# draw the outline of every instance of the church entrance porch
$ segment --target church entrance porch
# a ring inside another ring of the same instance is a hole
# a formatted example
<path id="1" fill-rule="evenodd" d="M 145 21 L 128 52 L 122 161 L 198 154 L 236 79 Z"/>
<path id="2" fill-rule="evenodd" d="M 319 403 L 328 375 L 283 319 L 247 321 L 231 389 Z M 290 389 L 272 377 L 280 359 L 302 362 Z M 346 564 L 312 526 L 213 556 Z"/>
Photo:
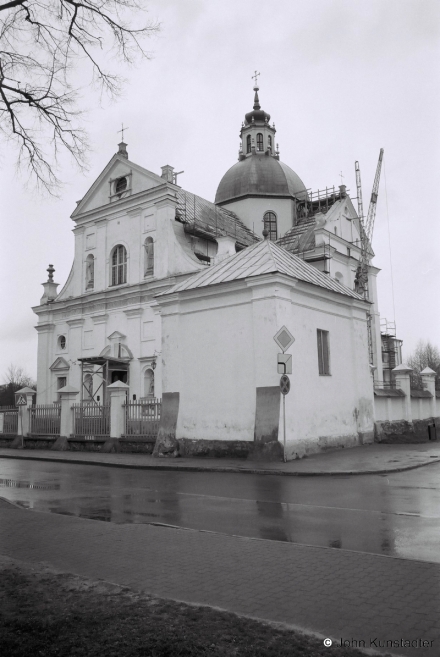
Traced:
<path id="1" fill-rule="evenodd" d="M 80 401 L 85 403 L 100 404 L 106 405 L 109 401 L 107 393 L 107 386 L 117 381 L 121 381 L 129 385 L 129 359 L 118 358 L 105 356 L 99 356 L 95 357 L 86 357 L 78 359 L 81 364 L 81 390 Z"/>

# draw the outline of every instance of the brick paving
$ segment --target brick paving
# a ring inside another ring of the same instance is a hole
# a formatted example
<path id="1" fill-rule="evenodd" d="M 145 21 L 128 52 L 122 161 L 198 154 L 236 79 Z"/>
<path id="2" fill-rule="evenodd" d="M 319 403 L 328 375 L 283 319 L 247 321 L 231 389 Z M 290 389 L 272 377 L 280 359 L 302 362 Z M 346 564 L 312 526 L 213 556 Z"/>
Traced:
<path id="1" fill-rule="evenodd" d="M 55 568 L 93 579 L 102 579 L 161 597 L 213 606 L 262 619 L 281 622 L 339 640 L 364 639 L 368 648 L 370 639 L 385 640 L 425 640 L 434 642 L 432 648 L 401 648 L 381 651 L 402 655 L 434 657 L 440 654 L 440 565 L 335 549 L 330 549 L 139 524 L 120 525 L 72 517 L 21 510 L 0 500 L 0 554 L 29 562 L 44 562 Z"/>

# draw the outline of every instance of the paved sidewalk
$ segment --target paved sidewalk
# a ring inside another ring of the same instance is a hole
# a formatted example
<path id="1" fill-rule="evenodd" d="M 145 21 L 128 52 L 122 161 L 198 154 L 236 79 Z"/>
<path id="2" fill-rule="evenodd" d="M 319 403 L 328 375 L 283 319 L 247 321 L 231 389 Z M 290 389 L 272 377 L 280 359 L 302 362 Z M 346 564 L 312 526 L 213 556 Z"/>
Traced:
<path id="1" fill-rule="evenodd" d="M 272 474 L 296 476 L 364 474 L 376 474 L 403 471 L 440 461 L 440 443 L 430 443 L 403 445 L 371 444 L 353 448 L 336 450 L 285 463 L 281 462 L 262 462 L 222 458 L 215 459 L 207 458 L 170 458 L 162 459 L 143 454 L 102 454 L 98 452 L 59 452 L 48 450 L 41 450 L 0 448 L 0 458 L 17 458 L 51 460 L 64 462 L 144 469 L 154 469 L 200 471 L 241 472 L 257 474 Z"/>
<path id="2" fill-rule="evenodd" d="M 161 597 L 212 606 L 262 619 L 281 622 L 335 639 L 365 640 L 367 646 L 376 638 L 376 647 L 380 650 L 379 640 L 419 640 L 433 642 L 430 648 L 400 648 L 381 652 L 420 657 L 436 657 L 440 652 L 440 565 L 342 550 L 303 546 L 273 541 L 241 538 L 217 534 L 139 524 L 120 525 L 72 517 L 22 510 L 0 499 L 0 554 L 29 562 L 42 562 L 54 568 L 92 579 L 102 579 Z"/>

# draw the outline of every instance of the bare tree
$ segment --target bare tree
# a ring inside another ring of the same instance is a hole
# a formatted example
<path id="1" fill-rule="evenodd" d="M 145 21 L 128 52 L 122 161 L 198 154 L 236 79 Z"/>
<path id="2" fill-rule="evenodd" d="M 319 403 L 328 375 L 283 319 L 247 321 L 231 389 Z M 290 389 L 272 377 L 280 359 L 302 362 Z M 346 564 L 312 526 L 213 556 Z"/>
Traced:
<path id="1" fill-rule="evenodd" d="M 159 24 L 145 20 L 145 0 L 12 0 L 4 2 L 0 1 L 0 129 L 6 139 L 16 141 L 19 150 L 18 164 L 26 167 L 39 185 L 53 194 L 60 183 L 56 172 L 57 158 L 60 149 L 68 151 L 81 169 L 85 167 L 87 145 L 85 132 L 81 127 L 79 119 L 82 112 L 80 108 L 81 90 L 74 83 L 80 65 L 82 78 L 87 70 L 87 82 L 114 99 L 120 91 L 123 79 L 108 66 L 113 55 L 113 68 L 117 62 L 132 64 L 136 59 L 149 57 L 143 46 L 145 39 L 159 31 Z"/>
<path id="2" fill-rule="evenodd" d="M 37 387 L 34 379 L 26 373 L 23 367 L 12 364 L 11 363 L 4 374 L 5 385 L 0 386 L 0 406 L 10 406 L 15 404 L 15 392 L 26 386 L 33 388 Z"/>
<path id="3" fill-rule="evenodd" d="M 436 372 L 436 388 L 440 388 L 440 350 L 429 341 L 420 340 L 417 345 L 414 351 L 407 359 L 407 363 L 414 371 L 412 376 L 413 380 L 416 384 L 421 382 L 420 372 L 427 367 Z"/>

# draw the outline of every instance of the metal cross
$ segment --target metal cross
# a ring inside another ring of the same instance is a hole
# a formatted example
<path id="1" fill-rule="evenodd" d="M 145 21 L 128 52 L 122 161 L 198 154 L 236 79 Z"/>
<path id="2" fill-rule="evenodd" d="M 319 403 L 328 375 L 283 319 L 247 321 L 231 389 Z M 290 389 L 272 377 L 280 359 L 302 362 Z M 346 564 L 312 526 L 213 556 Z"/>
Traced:
<path id="1" fill-rule="evenodd" d="M 342 170 L 339 175 L 340 175 L 341 179 L 341 185 L 343 185 L 343 181 L 344 175 L 343 177 Z"/>
<path id="2" fill-rule="evenodd" d="M 252 76 L 250 76 L 254 79 L 255 85 L 253 86 L 257 86 L 258 82 L 258 76 L 261 74 L 255 70 L 255 74 Z"/>
<path id="3" fill-rule="evenodd" d="M 123 143 L 124 140 L 124 130 L 130 129 L 128 127 L 124 127 L 123 122 L 122 124 L 122 129 L 117 133 L 121 132 L 122 134 L 121 138 Z"/>

